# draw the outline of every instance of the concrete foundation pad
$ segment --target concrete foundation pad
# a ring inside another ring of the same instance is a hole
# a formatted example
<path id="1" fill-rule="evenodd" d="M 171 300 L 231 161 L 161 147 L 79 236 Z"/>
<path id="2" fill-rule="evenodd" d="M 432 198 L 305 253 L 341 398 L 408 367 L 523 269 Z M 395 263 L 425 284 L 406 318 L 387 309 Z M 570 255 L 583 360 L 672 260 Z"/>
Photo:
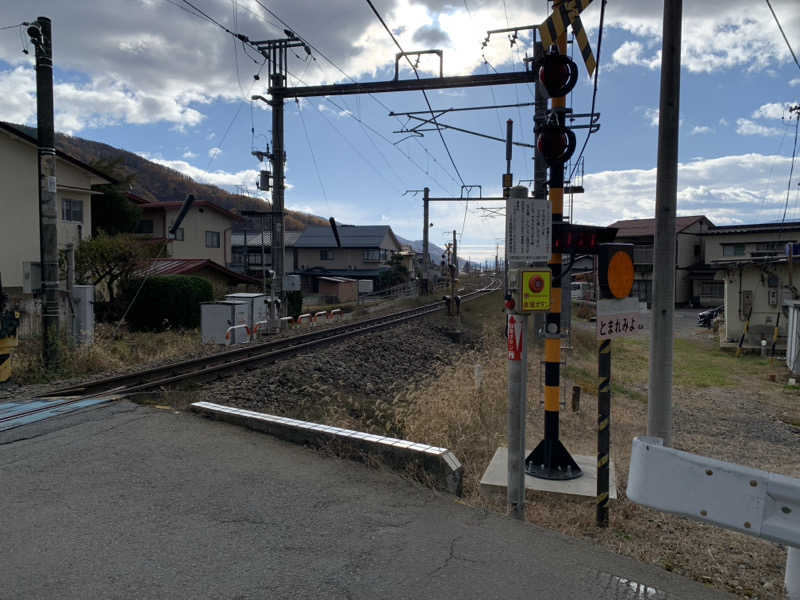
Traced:
<path id="1" fill-rule="evenodd" d="M 525 475 L 525 485 L 526 491 L 539 491 L 592 497 L 596 496 L 597 475 L 596 456 L 587 456 L 573 455 L 574 459 L 583 471 L 583 475 L 576 479 L 564 481 L 547 480 Z M 506 493 L 508 473 L 508 448 L 499 446 L 480 481 L 482 493 Z M 610 460 L 609 493 L 611 499 L 617 499 L 617 494 L 615 479 L 615 467 L 614 462 Z M 526 455 L 532 451 L 526 450 Z"/>

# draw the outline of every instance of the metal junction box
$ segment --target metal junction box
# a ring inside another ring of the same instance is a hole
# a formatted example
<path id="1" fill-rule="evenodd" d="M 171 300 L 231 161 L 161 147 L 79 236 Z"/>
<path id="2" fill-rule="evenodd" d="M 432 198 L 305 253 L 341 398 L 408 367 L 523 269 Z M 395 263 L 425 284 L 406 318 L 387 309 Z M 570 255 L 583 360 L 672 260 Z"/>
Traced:
<path id="1" fill-rule="evenodd" d="M 248 327 L 252 330 L 257 323 L 268 320 L 270 315 L 269 304 L 269 296 L 259 293 L 233 293 L 225 296 L 227 301 L 241 302 L 246 304 L 248 313 L 247 320 Z"/>
<path id="2" fill-rule="evenodd" d="M 214 343 L 224 345 L 240 344 L 249 342 L 249 325 L 247 320 L 249 311 L 247 303 L 227 300 L 217 302 L 201 303 L 201 331 L 203 343 Z"/>

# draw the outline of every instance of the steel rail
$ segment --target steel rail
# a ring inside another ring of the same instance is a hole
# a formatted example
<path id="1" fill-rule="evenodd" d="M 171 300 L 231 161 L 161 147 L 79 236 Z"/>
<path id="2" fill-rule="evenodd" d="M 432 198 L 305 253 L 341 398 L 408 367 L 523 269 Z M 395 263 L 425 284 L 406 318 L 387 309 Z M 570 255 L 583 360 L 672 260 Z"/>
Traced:
<path id="1" fill-rule="evenodd" d="M 258 361 L 270 362 L 325 343 L 339 340 L 362 333 L 373 331 L 437 312 L 445 308 L 441 301 L 431 304 L 357 322 L 245 347 L 120 375 L 87 382 L 47 392 L 38 398 L 55 398 L 67 396 L 77 396 L 81 399 L 93 397 L 104 394 L 117 394 L 138 392 L 188 379 L 201 378 L 228 370 L 234 370 Z M 465 295 L 462 300 L 467 301 L 496 289 L 488 286 Z"/>

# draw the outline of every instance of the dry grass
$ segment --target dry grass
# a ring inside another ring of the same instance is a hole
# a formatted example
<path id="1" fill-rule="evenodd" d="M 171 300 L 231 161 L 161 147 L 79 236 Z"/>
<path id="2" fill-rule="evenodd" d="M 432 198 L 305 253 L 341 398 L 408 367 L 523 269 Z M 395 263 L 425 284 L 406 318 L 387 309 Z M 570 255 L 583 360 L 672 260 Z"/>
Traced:
<path id="1" fill-rule="evenodd" d="M 758 598 L 781 598 L 785 551 L 774 544 L 672 515 L 660 513 L 634 504 L 624 496 L 632 438 L 646 433 L 648 360 L 647 339 L 613 342 L 612 449 L 619 499 L 611 504 L 609 529 L 595 527 L 594 499 L 539 493 L 529 495 L 526 519 L 542 526 L 599 543 L 613 551 L 647 562 L 743 597 Z M 682 449 L 796 476 L 800 474 L 796 445 L 799 438 L 782 424 L 796 417 L 798 392 L 770 380 L 771 372 L 779 382 L 786 379 L 783 368 L 769 366 L 766 360 L 751 356 L 738 359 L 721 351 L 705 339 L 677 340 L 675 355 L 675 445 Z M 464 492 L 467 503 L 502 512 L 506 510 L 504 498 L 481 496 L 479 479 L 498 446 L 506 445 L 507 415 L 506 358 L 502 342 L 493 334 L 486 351 L 468 353 L 454 366 L 443 370 L 427 387 L 410 393 L 398 411 L 405 438 L 450 448 L 465 464 Z M 574 384 L 584 387 L 580 413 L 561 412 L 561 438 L 573 454 L 595 454 L 596 386 L 596 341 L 589 331 L 575 331 L 563 384 L 566 388 Z M 527 443 L 531 448 L 541 439 L 543 418 L 538 383 L 538 358 L 531 352 L 529 362 Z M 746 420 L 727 419 L 735 399 Z"/>
<path id="2" fill-rule="evenodd" d="M 13 367 L 12 382 L 20 384 L 43 383 L 102 374 L 109 374 L 139 369 L 152 365 L 217 352 L 217 346 L 202 345 L 199 331 L 168 331 L 157 333 L 120 331 L 116 337 L 112 336 L 112 326 L 107 324 L 96 324 L 94 345 L 84 347 L 74 347 L 63 341 L 60 345 L 60 367 L 54 371 L 44 370 L 41 353 L 41 339 L 37 337 L 22 340 L 12 358 Z"/>

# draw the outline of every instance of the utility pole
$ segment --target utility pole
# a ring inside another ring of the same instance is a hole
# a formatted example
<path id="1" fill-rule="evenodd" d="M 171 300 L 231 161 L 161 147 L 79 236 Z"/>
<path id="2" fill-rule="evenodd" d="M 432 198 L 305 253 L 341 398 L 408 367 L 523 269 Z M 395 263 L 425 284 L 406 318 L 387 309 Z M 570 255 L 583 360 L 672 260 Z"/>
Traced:
<path id="1" fill-rule="evenodd" d="M 273 287 L 275 296 L 280 300 L 280 317 L 286 316 L 287 309 L 284 288 L 285 273 L 284 264 L 284 166 L 285 162 L 284 141 L 284 97 L 281 93 L 284 83 L 285 75 L 279 71 L 271 75 L 270 86 L 272 114 L 272 152 L 270 156 L 273 172 L 271 238 L 272 265 L 275 272 Z"/>
<path id="2" fill-rule="evenodd" d="M 458 266 L 457 242 L 456 237 L 456 230 L 453 230 L 453 263 L 455 266 L 455 276 L 457 276 L 459 271 Z"/>
<path id="3" fill-rule="evenodd" d="M 648 408 L 648 435 L 662 438 L 665 446 L 671 446 L 672 426 L 673 329 L 675 297 L 675 247 L 676 243 L 675 226 L 677 196 L 681 36 L 682 14 L 682 0 L 664 0 L 658 143 L 655 221 L 652 322 L 652 333 L 650 348 Z"/>
<path id="4" fill-rule="evenodd" d="M 51 21 L 48 17 L 40 17 L 29 26 L 27 32 L 35 48 L 37 95 L 37 121 L 39 180 L 39 213 L 42 313 L 43 362 L 48 369 L 54 367 L 58 361 L 59 313 L 58 299 L 59 277 L 57 219 L 56 152 L 54 138 L 53 72 Z"/>
<path id="5" fill-rule="evenodd" d="M 520 520 L 524 519 L 525 495 L 525 424 L 527 389 L 527 351 L 528 315 L 520 311 L 522 307 L 506 300 L 507 316 L 506 332 L 508 347 L 508 376 L 507 385 L 509 406 L 508 413 L 507 501 L 512 516 Z M 509 188 L 509 198 L 528 198 L 528 189 L 521 186 Z M 515 260 L 511 265 L 511 269 L 520 269 L 526 266 L 524 262 Z M 507 209 L 506 220 L 511 218 Z M 506 248 L 510 240 L 506 239 Z M 510 172 L 510 159 L 508 163 Z"/>
<path id="6" fill-rule="evenodd" d="M 429 245 L 429 230 L 430 226 L 429 217 L 429 189 L 426 185 L 423 190 L 424 215 L 423 234 L 423 285 L 424 293 L 427 294 L 431 293 L 430 286 L 430 268 Z"/>

